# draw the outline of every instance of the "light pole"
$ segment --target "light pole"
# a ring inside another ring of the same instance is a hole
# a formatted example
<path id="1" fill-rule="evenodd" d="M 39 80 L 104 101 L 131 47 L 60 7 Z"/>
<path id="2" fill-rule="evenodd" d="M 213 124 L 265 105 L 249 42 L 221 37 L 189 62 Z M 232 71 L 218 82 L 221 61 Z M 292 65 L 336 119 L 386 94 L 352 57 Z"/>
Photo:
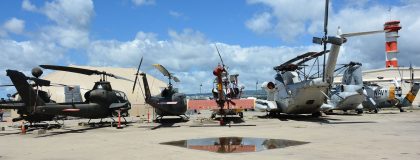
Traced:
<path id="1" fill-rule="evenodd" d="M 200 96 L 202 93 L 202 82 L 200 85 Z"/>
<path id="2" fill-rule="evenodd" d="M 257 97 L 257 93 L 258 83 L 258 79 L 256 82 L 255 93 L 256 98 Z"/>

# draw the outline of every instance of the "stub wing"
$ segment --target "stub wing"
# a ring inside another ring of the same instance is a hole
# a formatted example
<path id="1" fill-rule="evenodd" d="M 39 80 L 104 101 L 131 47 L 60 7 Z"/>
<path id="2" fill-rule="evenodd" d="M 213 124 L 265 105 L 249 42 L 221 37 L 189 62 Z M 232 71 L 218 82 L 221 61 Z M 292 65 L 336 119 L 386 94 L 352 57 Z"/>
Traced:
<path id="1" fill-rule="evenodd" d="M 6 102 L 4 103 L 0 103 L 0 109 L 24 109 L 26 107 L 25 103 L 21 102 Z"/>

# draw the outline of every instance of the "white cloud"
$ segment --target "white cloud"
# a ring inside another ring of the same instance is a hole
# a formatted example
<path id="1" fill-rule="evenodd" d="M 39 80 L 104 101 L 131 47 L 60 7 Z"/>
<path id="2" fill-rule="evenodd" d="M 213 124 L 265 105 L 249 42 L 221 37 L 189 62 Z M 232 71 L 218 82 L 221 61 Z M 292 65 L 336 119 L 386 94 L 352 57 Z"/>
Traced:
<path id="1" fill-rule="evenodd" d="M 21 34 L 24 30 L 25 26 L 25 21 L 21 20 L 22 19 L 18 19 L 14 17 L 10 19 L 3 24 L 3 27 L 6 31 L 17 34 Z"/>
<path id="2" fill-rule="evenodd" d="M 133 4 L 137 5 L 135 6 L 147 5 L 151 5 L 155 4 L 155 0 L 132 0 Z"/>
<path id="3" fill-rule="evenodd" d="M 211 88 L 214 77 L 212 71 L 220 61 L 219 57 L 215 48 L 214 42 L 211 42 L 200 32 L 188 29 L 181 32 L 177 32 L 172 30 L 168 32 L 170 40 L 158 40 L 154 34 L 139 32 L 133 40 L 124 42 L 112 40 L 104 41 L 94 41 L 88 50 L 88 54 L 91 65 L 120 66 L 129 67 L 133 67 L 137 66 L 141 56 L 144 56 L 142 70 L 160 78 L 165 79 L 150 65 L 157 63 L 161 64 L 177 75 L 182 81 L 179 86 L 182 90 L 190 93 L 199 92 L 199 83 L 203 83 L 203 92 L 208 92 Z M 271 68 L 297 55 L 320 47 L 316 46 L 288 47 L 268 47 L 264 46 L 244 47 L 222 43 L 216 43 L 219 49 L 226 65 L 230 67 L 231 73 L 239 73 L 241 83 L 248 87 L 254 87 L 256 80 L 262 81 L 272 79 L 274 72 Z"/>
<path id="4" fill-rule="evenodd" d="M 341 9 L 339 12 L 332 15 L 330 21 L 331 21 L 329 29 L 331 33 L 335 33 L 336 28 L 339 24 L 344 32 L 351 32 L 375 30 L 379 30 L 383 29 L 383 25 L 385 22 L 390 20 L 389 17 L 388 6 L 374 5 L 367 8 L 354 8 L 350 7 Z M 419 59 L 417 37 L 412 35 L 420 35 L 420 31 L 414 28 L 420 28 L 420 17 L 415 16 L 411 16 L 420 14 L 420 4 L 408 4 L 401 6 L 395 6 L 391 8 L 392 20 L 400 20 L 402 28 L 399 32 L 400 38 L 398 38 L 398 44 L 400 53 L 398 55 L 399 65 L 404 66 L 408 66 L 410 61 L 416 65 L 420 67 L 420 63 L 414 63 L 412 59 Z M 356 60 L 364 63 L 365 69 L 382 68 L 385 66 L 385 37 L 384 33 L 379 34 L 348 38 L 350 39 L 345 45 L 348 50 L 345 51 L 343 55 L 348 55 L 345 60 Z"/>
<path id="5" fill-rule="evenodd" d="M 33 41 L 25 41 L 19 42 L 12 40 L 8 40 L 0 39 L 0 48 L 2 48 L 2 57 L 0 60 L 0 70 L 4 71 L 6 69 L 10 69 L 27 70 L 31 68 L 40 64 L 46 63 L 46 64 L 55 62 L 63 57 L 63 50 L 55 45 L 50 43 L 46 43 Z"/>
<path id="6" fill-rule="evenodd" d="M 23 0 L 22 4 L 22 8 L 25 10 L 30 11 L 36 11 L 37 9 L 38 8 L 34 5 L 28 0 Z"/>
<path id="7" fill-rule="evenodd" d="M 272 17 L 270 13 L 265 12 L 260 14 L 254 15 L 254 17 L 246 21 L 246 26 L 253 31 L 257 33 L 265 33 L 271 30 L 272 28 L 272 26 L 271 21 L 270 23 Z"/>
<path id="8" fill-rule="evenodd" d="M 398 56 L 400 65 L 407 66 L 411 60 L 420 58 L 420 54 L 417 54 L 417 48 L 418 42 L 415 35 L 420 35 L 420 31 L 416 28 L 420 28 L 420 17 L 412 15 L 420 15 L 420 4 L 416 1 L 406 0 L 400 5 L 391 7 L 391 12 L 388 11 L 390 6 L 368 0 L 356 1 L 345 1 L 340 8 L 331 8 L 339 5 L 330 4 L 329 17 L 329 25 L 328 27 L 329 35 L 335 35 L 338 26 L 341 26 L 343 33 L 376 30 L 383 29 L 383 24 L 390 19 L 390 13 L 392 19 L 401 21 L 402 28 L 399 33 L 401 37 L 398 39 L 400 52 Z M 261 4 L 270 8 L 263 14 L 258 14 L 247 21 L 246 26 L 251 30 L 259 34 L 274 34 L 286 41 L 293 40 L 297 37 L 306 35 L 320 36 L 322 32 L 324 13 L 324 3 L 316 1 L 296 0 L 298 1 L 272 0 L 248 0 L 248 3 L 254 5 Z M 384 47 L 385 39 L 384 34 L 378 34 L 349 38 L 340 54 L 339 63 L 346 63 L 349 61 L 358 61 L 364 63 L 364 69 L 380 68 L 384 66 L 385 62 L 385 51 Z M 250 26 L 251 22 L 255 22 L 255 24 Z M 268 21 L 266 17 L 271 17 Z M 334 1 L 330 3 L 338 3 Z M 420 66 L 420 63 L 416 65 Z"/>
<path id="9" fill-rule="evenodd" d="M 246 26 L 253 31 L 258 33 L 273 34 L 281 38 L 286 41 L 293 41 L 296 37 L 300 36 L 309 32 L 307 26 L 319 20 L 323 19 L 324 9 L 324 3 L 320 3 L 319 1 L 307 0 L 296 0 L 292 1 L 288 0 L 248 0 L 247 2 L 254 5 L 261 4 L 270 7 L 269 10 L 261 14 L 255 16 L 246 22 Z"/>
<path id="10" fill-rule="evenodd" d="M 4 38 L 0 38 L 0 48 L 2 48 L 2 57 L 0 60 L 1 71 L 7 68 L 23 70 L 27 70 L 37 65 L 45 63 L 55 63 L 65 59 L 66 52 L 70 49 L 86 47 L 89 43 L 89 27 L 91 19 L 94 13 L 93 10 L 93 2 L 86 0 L 69 1 L 61 0 L 50 1 L 38 8 L 32 4 L 27 0 L 22 3 L 23 10 L 34 11 L 40 13 L 48 17 L 53 23 L 42 26 L 40 30 L 32 31 L 28 31 L 31 36 L 27 40 L 19 41 L 11 39 L 5 35 L 9 32 L 19 34 L 25 31 L 25 21 L 16 18 L 12 18 L 6 22 L 4 24 L 0 29 L 0 35 Z"/>

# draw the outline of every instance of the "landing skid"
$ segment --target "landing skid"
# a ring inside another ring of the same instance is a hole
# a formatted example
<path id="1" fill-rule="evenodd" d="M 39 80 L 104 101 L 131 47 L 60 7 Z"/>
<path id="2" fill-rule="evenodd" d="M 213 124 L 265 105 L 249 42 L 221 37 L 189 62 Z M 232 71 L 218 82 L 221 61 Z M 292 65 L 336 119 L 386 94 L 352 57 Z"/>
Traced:
<path id="1" fill-rule="evenodd" d="M 232 113 L 228 113 L 225 115 L 214 112 L 212 113 L 210 118 L 212 119 L 216 119 L 218 114 L 219 115 L 221 116 L 219 117 L 234 116 L 236 115 L 239 116 L 242 120 L 243 116 L 243 112 Z"/>
<path id="2" fill-rule="evenodd" d="M 44 123 L 36 123 L 26 122 L 24 125 L 25 129 L 29 131 L 32 130 L 41 129 L 43 129 L 47 130 L 56 128 L 57 129 L 61 128 L 65 125 L 64 124 L 60 124 L 60 123 L 56 121 L 56 124 Z"/>
<path id="3" fill-rule="evenodd" d="M 184 115 L 176 115 L 181 118 L 183 122 L 189 121 L 189 117 L 187 115 L 183 114 Z M 164 116 L 162 115 L 158 115 L 154 120 L 154 122 L 158 122 L 158 123 L 162 122 Z"/>
<path id="4" fill-rule="evenodd" d="M 119 123 L 112 117 L 109 118 L 112 120 L 111 122 L 105 121 L 104 122 L 102 117 L 99 122 L 91 122 L 92 119 L 89 119 L 87 123 L 81 122 L 80 121 L 79 126 L 83 126 L 83 124 L 87 124 L 88 126 L 95 127 L 103 127 L 103 126 L 108 124 L 112 127 L 114 127 Z M 120 117 L 123 118 L 124 122 L 120 122 L 123 124 L 127 125 L 128 123 L 128 122 L 125 117 Z"/>

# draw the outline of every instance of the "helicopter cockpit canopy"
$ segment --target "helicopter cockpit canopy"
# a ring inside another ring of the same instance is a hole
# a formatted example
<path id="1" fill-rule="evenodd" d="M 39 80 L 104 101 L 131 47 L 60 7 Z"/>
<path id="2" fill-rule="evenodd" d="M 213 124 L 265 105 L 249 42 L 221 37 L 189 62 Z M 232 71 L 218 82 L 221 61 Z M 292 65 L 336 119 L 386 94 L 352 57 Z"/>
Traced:
<path id="1" fill-rule="evenodd" d="M 292 84 L 300 82 L 299 77 L 297 72 L 293 71 L 288 71 L 282 74 L 282 76 L 283 80 L 285 85 Z"/>
<path id="2" fill-rule="evenodd" d="M 93 88 L 93 90 L 98 89 L 103 89 L 107 91 L 112 91 L 112 89 L 111 84 L 107 81 L 98 81 L 100 82 L 95 82 L 95 84 Z"/>

